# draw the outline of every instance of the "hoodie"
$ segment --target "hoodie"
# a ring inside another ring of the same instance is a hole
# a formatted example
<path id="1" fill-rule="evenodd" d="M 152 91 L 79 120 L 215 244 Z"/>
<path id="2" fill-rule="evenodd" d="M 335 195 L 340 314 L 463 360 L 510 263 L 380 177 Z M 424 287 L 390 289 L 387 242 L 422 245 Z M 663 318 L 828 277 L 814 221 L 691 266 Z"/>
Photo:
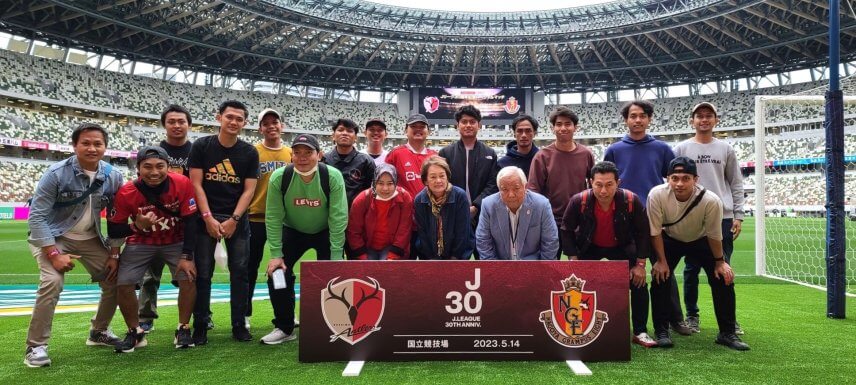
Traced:
<path id="1" fill-rule="evenodd" d="M 604 160 L 615 163 L 620 172 L 621 187 L 631 191 L 639 196 L 641 202 L 645 203 L 649 192 L 652 188 L 663 183 L 668 171 L 668 163 L 676 157 L 669 145 L 662 141 L 658 140 L 651 135 L 647 135 L 637 142 L 626 135 L 620 141 L 612 144 L 605 151 Z"/>
<path id="2" fill-rule="evenodd" d="M 522 154 L 517 151 L 517 141 L 511 141 L 506 146 L 507 150 L 506 155 L 498 160 L 498 167 L 501 169 L 508 166 L 515 166 L 521 168 L 528 179 L 532 159 L 539 150 L 539 148 L 533 144 L 531 151 L 527 154 Z"/>

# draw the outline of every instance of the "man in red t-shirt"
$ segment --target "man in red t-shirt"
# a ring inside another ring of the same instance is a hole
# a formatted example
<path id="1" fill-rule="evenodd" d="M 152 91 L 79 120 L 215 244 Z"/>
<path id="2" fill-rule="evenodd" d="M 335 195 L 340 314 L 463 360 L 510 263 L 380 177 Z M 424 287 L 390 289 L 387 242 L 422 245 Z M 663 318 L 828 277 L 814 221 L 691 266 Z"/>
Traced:
<path id="1" fill-rule="evenodd" d="M 423 162 L 430 157 L 438 153 L 434 150 L 427 148 L 427 141 L 430 131 L 427 118 L 421 114 L 416 114 L 409 117 L 406 123 L 406 131 L 407 143 L 397 147 L 391 151 L 386 158 L 386 162 L 396 168 L 399 180 L 399 186 L 407 190 L 411 197 L 415 197 L 425 187 L 421 180 L 421 170 Z"/>
<path id="2" fill-rule="evenodd" d="M 175 346 L 180 349 L 194 346 L 189 323 L 196 296 L 195 278 L 196 272 L 193 260 L 195 236 L 184 236 L 195 233 L 197 209 L 194 190 L 190 179 L 181 174 L 169 172 L 169 156 L 163 148 L 150 146 L 141 149 L 137 156 L 138 179 L 127 183 L 117 191 L 114 207 L 108 218 L 108 230 L 111 246 L 118 247 L 126 243 L 121 255 L 110 256 L 119 260 L 119 269 L 108 278 L 117 282 L 117 302 L 129 329 L 125 339 L 116 345 L 116 352 L 133 352 L 135 347 L 146 346 L 145 334 L 139 325 L 137 298 L 135 294 L 135 286 L 153 262 L 160 261 L 168 265 L 173 277 L 173 283 L 179 287 L 179 325 L 175 333 Z"/>

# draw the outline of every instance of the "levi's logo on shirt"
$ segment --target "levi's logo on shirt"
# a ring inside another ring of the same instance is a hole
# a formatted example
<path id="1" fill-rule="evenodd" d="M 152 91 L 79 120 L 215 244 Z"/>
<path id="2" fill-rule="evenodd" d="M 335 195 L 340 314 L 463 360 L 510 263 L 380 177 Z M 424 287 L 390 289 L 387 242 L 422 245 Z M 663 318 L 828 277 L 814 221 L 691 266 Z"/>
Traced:
<path id="1" fill-rule="evenodd" d="M 321 201 L 318 199 L 299 198 L 295 198 L 293 201 L 294 206 L 297 206 L 318 207 L 321 205 Z"/>

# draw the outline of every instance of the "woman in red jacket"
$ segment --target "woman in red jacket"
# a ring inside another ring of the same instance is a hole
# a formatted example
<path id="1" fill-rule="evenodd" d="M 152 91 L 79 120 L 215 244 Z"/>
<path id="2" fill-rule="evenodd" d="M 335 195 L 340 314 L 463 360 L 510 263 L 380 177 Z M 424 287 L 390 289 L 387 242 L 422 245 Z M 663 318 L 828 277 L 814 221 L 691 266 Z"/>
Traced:
<path id="1" fill-rule="evenodd" d="M 353 250 L 353 254 L 359 260 L 390 260 L 407 259 L 409 254 L 411 231 L 413 220 L 413 200 L 411 196 L 405 189 L 397 186 L 397 175 L 394 167 L 387 164 L 381 164 L 376 169 L 371 188 L 363 191 L 356 196 L 350 209 L 348 225 L 346 232 L 348 244 Z"/>

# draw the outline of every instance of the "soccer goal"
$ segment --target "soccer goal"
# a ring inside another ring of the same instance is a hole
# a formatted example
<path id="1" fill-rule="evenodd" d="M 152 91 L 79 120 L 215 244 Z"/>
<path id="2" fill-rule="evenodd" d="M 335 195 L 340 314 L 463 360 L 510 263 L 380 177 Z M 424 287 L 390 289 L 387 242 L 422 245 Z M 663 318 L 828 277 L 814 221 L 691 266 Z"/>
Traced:
<path id="1" fill-rule="evenodd" d="M 809 90 L 800 94 L 783 96 L 756 96 L 755 100 L 754 187 L 751 177 L 746 179 L 747 191 L 754 191 L 754 209 L 756 240 L 756 274 L 801 284 L 825 290 L 827 286 L 826 261 L 826 184 L 825 135 L 823 124 L 825 116 L 823 90 Z M 856 96 L 844 96 L 844 175 L 846 250 L 847 296 L 856 296 Z M 856 95 L 856 77 L 842 80 L 844 95 Z"/>

